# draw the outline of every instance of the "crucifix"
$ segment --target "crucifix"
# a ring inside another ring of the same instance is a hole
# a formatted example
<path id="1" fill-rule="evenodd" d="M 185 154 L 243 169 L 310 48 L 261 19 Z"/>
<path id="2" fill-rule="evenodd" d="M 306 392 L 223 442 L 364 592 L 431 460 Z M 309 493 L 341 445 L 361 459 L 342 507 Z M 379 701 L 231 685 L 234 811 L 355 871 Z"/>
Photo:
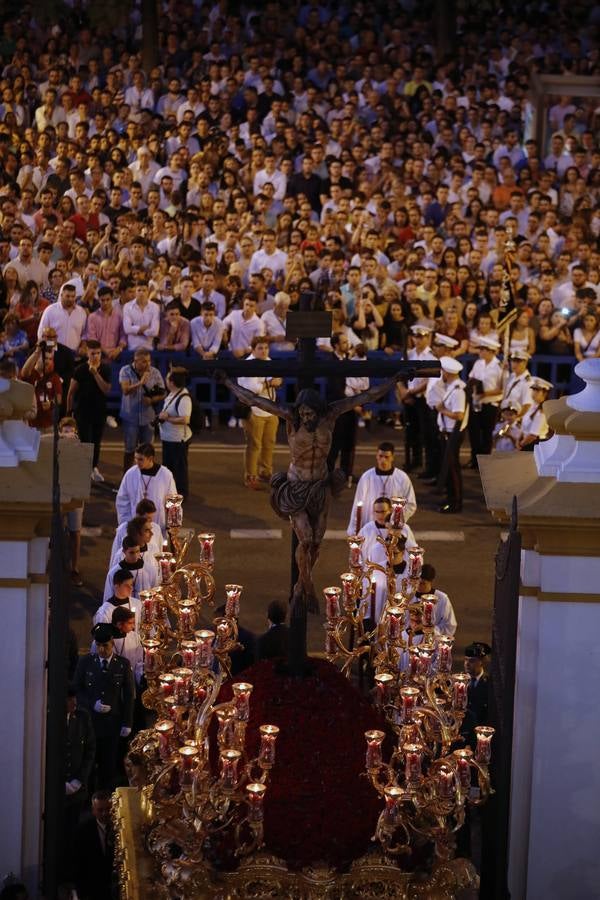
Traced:
<path id="1" fill-rule="evenodd" d="M 326 528 L 330 499 L 338 494 L 345 480 L 338 471 L 328 472 L 327 462 L 335 421 L 343 413 L 384 396 L 399 378 L 438 377 L 441 365 L 436 361 L 369 360 L 358 363 L 346 360 L 317 359 L 315 338 L 331 336 L 331 313 L 311 309 L 312 293 L 301 295 L 299 311 L 288 313 L 286 324 L 286 340 L 298 342 L 297 360 L 250 360 L 225 359 L 193 362 L 189 368 L 190 373 L 209 375 L 224 383 L 239 400 L 249 406 L 256 406 L 285 420 L 291 459 L 287 472 L 274 475 L 271 481 L 271 504 L 278 515 L 292 523 L 292 572 L 288 672 L 300 677 L 307 670 L 306 649 L 307 612 L 318 612 L 319 607 L 312 576 Z M 280 405 L 239 386 L 231 379 L 238 376 L 297 377 L 299 391 L 294 405 Z M 386 381 L 362 393 L 326 404 L 314 388 L 314 378 L 331 377 L 388 376 Z"/>

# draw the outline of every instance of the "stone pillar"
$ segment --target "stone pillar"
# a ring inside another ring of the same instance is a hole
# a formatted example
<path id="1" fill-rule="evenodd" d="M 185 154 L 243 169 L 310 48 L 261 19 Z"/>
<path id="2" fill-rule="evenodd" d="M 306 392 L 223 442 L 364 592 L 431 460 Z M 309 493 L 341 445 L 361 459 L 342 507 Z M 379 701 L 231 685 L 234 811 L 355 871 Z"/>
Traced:
<path id="1" fill-rule="evenodd" d="M 499 453 L 483 459 L 482 475 L 487 505 L 498 520 L 508 522 L 513 494 L 517 496 L 519 527 L 523 538 L 515 694 L 508 879 L 511 897 L 535 900 L 591 900 L 598 897 L 600 881 L 600 768 L 597 761 L 600 744 L 600 425 L 600 359 L 581 362 L 575 371 L 587 383 L 584 392 L 546 404 L 549 422 L 556 434 L 532 453 Z"/>
<path id="2" fill-rule="evenodd" d="M 2 650 L 0 654 L 0 796 L 3 810 L 0 816 L 0 878 L 11 872 L 26 882 L 31 897 L 39 896 L 43 842 L 43 819 L 45 776 L 46 678 L 48 631 L 48 554 L 52 502 L 52 442 L 24 424 L 16 421 L 7 421 L 0 426 L 0 615 L 2 626 Z M 75 442 L 60 441 L 60 465 L 63 509 L 74 507 L 88 496 L 92 447 Z"/>

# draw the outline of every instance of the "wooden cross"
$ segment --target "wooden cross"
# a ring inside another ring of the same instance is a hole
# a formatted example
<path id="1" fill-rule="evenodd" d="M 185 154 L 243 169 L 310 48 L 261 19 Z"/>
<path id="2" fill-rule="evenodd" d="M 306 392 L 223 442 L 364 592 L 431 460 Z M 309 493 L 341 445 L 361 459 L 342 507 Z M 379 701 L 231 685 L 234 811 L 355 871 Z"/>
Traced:
<path id="1" fill-rule="evenodd" d="M 360 364 L 347 360 L 317 358 L 317 337 L 329 337 L 331 333 L 331 313 L 311 310 L 313 295 L 307 292 L 300 297 L 300 310 L 288 313 L 286 323 L 286 340 L 297 341 L 297 359 L 259 360 L 228 359 L 200 360 L 191 362 L 188 368 L 190 375 L 214 376 L 215 372 L 223 372 L 229 377 L 295 377 L 300 389 L 314 387 L 315 378 L 356 377 L 396 377 L 400 375 L 408 379 L 416 377 L 440 377 L 440 364 L 436 361 L 363 360 Z M 307 624 L 307 605 L 292 604 L 290 625 L 288 671 L 295 676 L 302 676 L 307 670 L 306 638 Z M 291 578 L 292 591 L 298 577 L 298 569 L 296 563 L 296 550 L 298 543 L 294 530 L 292 531 Z"/>

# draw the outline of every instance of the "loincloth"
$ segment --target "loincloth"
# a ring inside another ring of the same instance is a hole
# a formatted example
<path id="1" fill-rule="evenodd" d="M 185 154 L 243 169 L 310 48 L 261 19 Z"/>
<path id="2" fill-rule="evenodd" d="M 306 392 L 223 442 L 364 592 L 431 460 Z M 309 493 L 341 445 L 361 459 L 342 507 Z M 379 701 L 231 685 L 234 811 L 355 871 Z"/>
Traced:
<path id="1" fill-rule="evenodd" d="M 313 519 L 318 517 L 326 504 L 328 490 L 334 498 L 339 495 L 344 487 L 346 479 L 342 470 L 336 469 L 325 478 L 312 481 L 304 480 L 289 481 L 286 473 L 275 473 L 271 479 L 271 493 L 270 502 L 275 513 L 285 520 L 304 510 Z"/>

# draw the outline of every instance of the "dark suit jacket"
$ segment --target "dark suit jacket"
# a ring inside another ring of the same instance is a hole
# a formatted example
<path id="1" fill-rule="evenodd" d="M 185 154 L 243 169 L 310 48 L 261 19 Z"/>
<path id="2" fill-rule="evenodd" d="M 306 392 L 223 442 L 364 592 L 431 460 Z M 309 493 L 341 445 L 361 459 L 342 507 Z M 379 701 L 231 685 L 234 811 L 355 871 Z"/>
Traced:
<path id="1" fill-rule="evenodd" d="M 287 656 L 289 628 L 286 624 L 281 624 L 272 627 L 266 632 L 258 637 L 257 642 L 258 660 Z"/>
<path id="2" fill-rule="evenodd" d="M 75 835 L 74 846 L 75 883 L 79 900 L 108 900 L 111 896 L 111 882 L 112 878 L 114 849 L 111 835 L 109 830 L 106 852 L 103 851 L 96 821 L 93 817 L 84 821 L 79 825 Z"/>
<path id="3" fill-rule="evenodd" d="M 135 692 L 134 680 L 129 661 L 114 653 L 106 673 L 102 672 L 100 660 L 96 654 L 89 654 L 79 659 L 74 679 L 79 706 L 89 711 L 96 736 L 108 736 L 118 734 L 122 726 L 132 727 Z M 110 713 L 101 714 L 94 712 L 94 706 L 97 700 L 111 707 Z"/>
<path id="4" fill-rule="evenodd" d="M 482 674 L 476 686 L 469 685 L 468 690 L 468 708 L 472 713 L 477 725 L 487 724 L 488 714 L 489 690 L 489 681 L 487 675 Z"/>
<path id="5" fill-rule="evenodd" d="M 94 761 L 96 743 L 90 715 L 86 709 L 77 709 L 68 722 L 65 761 L 65 781 L 76 779 L 80 781 L 84 790 L 89 779 Z"/>
<path id="6" fill-rule="evenodd" d="M 231 653 L 231 671 L 234 676 L 250 666 L 256 661 L 256 636 L 252 632 L 245 628 L 238 625 L 238 642 L 243 645 L 244 649 Z"/>

